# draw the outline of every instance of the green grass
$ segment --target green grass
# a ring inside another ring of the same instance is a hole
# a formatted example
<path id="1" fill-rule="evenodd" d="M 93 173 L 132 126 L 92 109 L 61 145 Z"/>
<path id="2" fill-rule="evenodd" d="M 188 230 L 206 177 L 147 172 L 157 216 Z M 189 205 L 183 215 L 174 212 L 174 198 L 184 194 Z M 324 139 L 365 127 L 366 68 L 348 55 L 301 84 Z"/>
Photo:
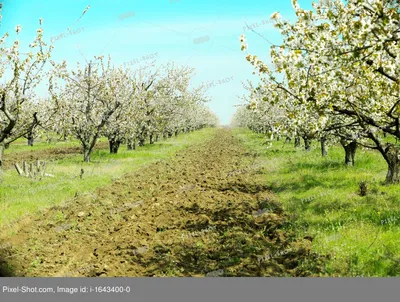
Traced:
<path id="1" fill-rule="evenodd" d="M 165 140 L 161 140 L 153 145 L 146 145 L 129 152 L 122 145 L 118 154 L 110 154 L 107 149 L 95 151 L 91 158 L 91 163 L 83 163 L 83 155 L 79 154 L 49 163 L 45 171 L 55 177 L 46 177 L 41 180 L 35 180 L 19 176 L 14 168 L 4 171 L 0 188 L 0 225 L 11 225 L 18 219 L 28 214 L 34 213 L 42 209 L 56 205 L 73 198 L 75 194 L 87 194 L 90 199 L 95 189 L 106 185 L 126 174 L 158 160 L 170 157 L 177 151 L 199 142 L 203 141 L 213 136 L 215 129 L 205 129 Z M 10 145 L 9 152 L 22 147 Z M 83 178 L 80 179 L 80 169 L 84 170 Z M 50 144 L 46 148 L 57 146 L 59 144 Z M 72 144 L 77 142 L 68 142 Z"/>
<path id="2" fill-rule="evenodd" d="M 400 185 L 387 185 L 383 183 L 388 169 L 381 155 L 374 151 L 357 149 L 355 167 L 344 166 L 344 149 L 340 146 L 331 146 L 327 157 L 322 159 L 318 142 L 313 142 L 313 150 L 309 152 L 294 148 L 292 143 L 285 145 L 283 141 L 275 142 L 271 148 L 263 144 L 265 140 L 263 136 L 243 129 L 235 129 L 234 133 L 248 149 L 259 154 L 256 164 L 263 168 L 259 175 L 270 189 L 275 192 L 287 213 L 291 215 L 292 221 L 288 227 L 294 229 L 300 238 L 306 235 L 314 236 L 313 251 L 333 256 L 326 265 L 329 276 L 400 276 Z M 362 180 L 367 182 L 368 194 L 362 198 L 359 193 L 359 184 Z"/>
<path id="3" fill-rule="evenodd" d="M 77 147 L 81 146 L 79 140 L 58 141 L 57 139 L 53 139 L 52 143 L 48 143 L 42 139 L 38 139 L 35 141 L 33 146 L 28 146 L 26 138 L 20 138 L 11 144 L 9 148 L 5 150 L 5 154 L 22 152 L 27 151 L 33 151 L 46 150 L 54 148 Z M 106 138 L 101 138 L 98 142 L 102 141 L 106 141 Z"/>

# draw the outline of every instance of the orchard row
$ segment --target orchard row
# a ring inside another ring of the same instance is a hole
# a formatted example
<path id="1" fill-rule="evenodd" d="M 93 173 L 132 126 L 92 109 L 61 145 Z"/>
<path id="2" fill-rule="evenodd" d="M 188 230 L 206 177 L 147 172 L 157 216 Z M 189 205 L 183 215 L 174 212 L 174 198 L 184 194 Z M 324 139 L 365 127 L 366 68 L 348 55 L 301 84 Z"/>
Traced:
<path id="1" fill-rule="evenodd" d="M 46 44 L 43 38 L 43 30 L 41 26 L 34 41 L 29 45 L 30 53 L 20 53 L 20 41 L 15 40 L 10 47 L 6 47 L 7 33 L 0 40 L 0 52 L 7 55 L 2 57 L 0 64 L 0 75 L 2 79 L 0 90 L 0 168 L 2 161 L 4 149 L 21 137 L 26 137 L 31 145 L 36 137 L 54 133 L 66 138 L 72 136 L 79 140 L 82 146 L 85 161 L 89 162 L 92 151 L 100 137 L 108 137 L 111 153 L 117 153 L 121 144 L 126 144 L 129 149 L 134 149 L 136 145 L 143 145 L 147 139 L 151 144 L 160 136 L 169 137 L 182 131 L 191 131 L 210 126 L 215 126 L 219 121 L 204 103 L 208 101 L 205 84 L 193 88 L 190 83 L 195 73 L 194 69 L 172 63 L 156 68 L 146 68 L 134 71 L 124 67 L 115 67 L 110 58 L 96 57 L 90 62 L 71 68 L 65 60 L 57 63 L 51 59 L 53 46 Z M 38 88 L 46 84 L 46 97 L 39 97 Z M 22 29 L 18 25 L 16 29 L 17 35 Z"/>
<path id="2" fill-rule="evenodd" d="M 317 140 L 321 142 L 322 156 L 326 155 L 327 145 L 339 142 L 343 145 L 346 155 L 346 164 L 353 165 L 357 145 L 376 150 L 382 155 L 388 166 L 386 179 L 387 183 L 399 183 L 400 151 L 397 141 L 400 137 L 400 7 L 399 1 L 362 0 L 336 1 L 326 0 L 313 2 L 313 10 L 304 10 L 293 0 L 292 4 L 297 17 L 294 22 L 283 20 L 278 12 L 271 15 L 275 28 L 281 32 L 282 45 L 270 45 L 270 59 L 272 64 L 261 61 L 256 55 L 248 54 L 246 58 L 255 68 L 254 73 L 259 75 L 259 82 L 256 86 L 251 83 L 245 86 L 249 93 L 244 97 L 249 105 L 238 110 L 235 117 L 235 123 L 265 133 L 269 136 L 278 135 L 296 139 L 296 145 L 303 137 L 306 149 L 310 149 L 310 140 Z M 248 50 L 246 38 L 243 34 L 240 38 L 242 52 Z"/>

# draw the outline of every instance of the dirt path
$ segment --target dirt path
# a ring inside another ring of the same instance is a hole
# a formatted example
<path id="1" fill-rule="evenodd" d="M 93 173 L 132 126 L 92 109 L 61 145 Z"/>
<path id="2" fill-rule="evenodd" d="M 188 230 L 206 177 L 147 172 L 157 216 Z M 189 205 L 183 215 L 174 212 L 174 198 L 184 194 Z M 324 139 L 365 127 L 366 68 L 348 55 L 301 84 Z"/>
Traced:
<path id="1" fill-rule="evenodd" d="M 281 231 L 286 219 L 274 197 L 267 189 L 253 179 L 255 171 L 251 168 L 255 155 L 245 151 L 227 129 L 221 129 L 208 141 L 180 152 L 172 160 L 158 162 L 140 171 L 130 174 L 109 186 L 100 189 L 93 195 L 80 196 L 64 207 L 53 208 L 21 228 L 11 237 L 0 243 L 3 247 L 3 275 L 9 268 L 17 276 L 215 276 L 315 276 L 322 272 L 324 258 L 310 252 L 311 240 L 292 241 L 293 235 Z"/>

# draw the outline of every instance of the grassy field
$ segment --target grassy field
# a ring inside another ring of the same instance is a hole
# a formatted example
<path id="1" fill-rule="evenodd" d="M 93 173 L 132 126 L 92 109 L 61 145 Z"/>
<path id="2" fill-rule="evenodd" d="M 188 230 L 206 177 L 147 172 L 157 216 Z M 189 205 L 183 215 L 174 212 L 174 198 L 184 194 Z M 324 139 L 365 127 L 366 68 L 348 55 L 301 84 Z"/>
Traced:
<path id="1" fill-rule="evenodd" d="M 282 141 L 274 142 L 272 147 L 268 148 L 263 144 L 265 140 L 263 136 L 243 129 L 235 129 L 234 133 L 248 149 L 259 154 L 256 163 L 260 168 L 259 175 L 277 196 L 286 212 L 292 216 L 290 228 L 296 231 L 299 237 L 309 235 L 314 236 L 313 251 L 332 255 L 326 266 L 330 276 L 395 276 L 400 274 L 400 186 L 396 185 L 387 186 L 383 184 L 387 167 L 381 155 L 374 151 L 357 149 L 355 167 L 344 166 L 344 151 L 341 146 L 330 147 L 328 156 L 322 159 L 318 143 L 313 142 L 313 150 L 309 152 L 294 148 L 292 143 L 286 144 Z M 360 190 L 359 185 L 362 180 L 367 182 L 368 194 L 363 197 L 359 195 Z"/>
<path id="2" fill-rule="evenodd" d="M 3 181 L 0 187 L 0 226 L 11 226 L 15 220 L 44 208 L 53 206 L 72 198 L 77 194 L 85 194 L 89 195 L 97 188 L 106 185 L 119 178 L 126 173 L 153 162 L 171 156 L 177 151 L 204 140 L 212 135 L 215 129 L 203 129 L 203 130 L 181 135 L 167 140 L 161 140 L 153 145 L 146 145 L 133 151 L 127 151 L 125 146 L 121 146 L 119 153 L 111 155 L 107 148 L 93 152 L 91 163 L 84 163 L 81 154 L 72 155 L 60 160 L 49 162 L 45 172 L 55 176 L 36 180 L 19 176 L 15 169 L 9 169 L 4 172 L 2 177 Z M 11 145 L 6 151 L 5 158 L 9 154 L 31 150 L 36 151 L 64 147 L 79 146 L 78 142 L 72 142 L 48 144 L 44 142 L 36 144 L 33 148 L 22 144 Z M 85 170 L 81 180 L 80 176 L 81 169 Z"/>

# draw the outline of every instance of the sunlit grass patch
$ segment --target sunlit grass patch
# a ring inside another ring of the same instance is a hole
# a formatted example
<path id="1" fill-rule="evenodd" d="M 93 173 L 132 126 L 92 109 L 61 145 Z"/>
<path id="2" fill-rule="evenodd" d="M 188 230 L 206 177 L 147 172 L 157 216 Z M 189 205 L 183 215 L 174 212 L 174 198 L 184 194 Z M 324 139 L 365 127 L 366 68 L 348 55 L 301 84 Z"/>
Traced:
<path id="1" fill-rule="evenodd" d="M 293 221 L 287 226 L 296 231 L 299 237 L 310 235 L 314 237 L 313 248 L 315 252 L 332 254 L 332 258 L 326 265 L 331 276 L 400 276 L 400 185 L 384 185 L 387 167 L 381 155 L 374 151 L 357 148 L 354 167 L 344 166 L 344 149 L 340 146 L 330 146 L 328 157 L 322 158 L 318 144 L 314 142 L 312 152 L 307 152 L 300 148 L 294 148 L 293 143 L 285 144 L 283 140 L 273 143 L 272 148 L 265 148 L 263 135 L 257 134 L 244 129 L 234 129 L 235 136 L 251 151 L 258 154 L 257 161 L 264 166 L 263 174 L 258 174 L 269 188 L 278 195 L 279 199 L 287 213 L 291 215 Z M 367 189 L 367 196 L 360 196 L 360 182 L 365 182 Z"/>

